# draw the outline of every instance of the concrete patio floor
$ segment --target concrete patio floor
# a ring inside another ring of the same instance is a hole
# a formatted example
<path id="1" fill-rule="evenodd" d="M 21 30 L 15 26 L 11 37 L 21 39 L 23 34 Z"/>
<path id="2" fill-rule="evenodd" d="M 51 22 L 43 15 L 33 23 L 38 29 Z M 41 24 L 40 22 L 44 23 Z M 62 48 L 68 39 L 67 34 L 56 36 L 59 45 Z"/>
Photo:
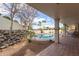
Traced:
<path id="1" fill-rule="evenodd" d="M 36 55 L 39 56 L 79 56 L 79 38 L 72 38 L 71 36 L 68 36 L 60 38 L 60 44 L 55 44 L 57 43 L 52 44 L 48 47 L 42 51 L 38 54 Z"/>

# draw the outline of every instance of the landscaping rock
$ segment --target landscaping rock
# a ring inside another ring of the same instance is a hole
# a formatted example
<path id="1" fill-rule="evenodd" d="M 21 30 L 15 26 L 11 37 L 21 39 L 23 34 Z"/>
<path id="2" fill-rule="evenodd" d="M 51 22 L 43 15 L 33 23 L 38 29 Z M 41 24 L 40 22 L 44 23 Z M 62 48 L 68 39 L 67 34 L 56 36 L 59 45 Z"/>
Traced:
<path id="1" fill-rule="evenodd" d="M 13 45 L 19 42 L 20 42 L 23 37 L 24 33 L 24 31 L 12 31 L 12 35 L 10 37 L 9 32 L 8 30 L 3 30 L 1 31 L 0 32 L 0 46 L 1 50 L 3 48 L 9 47 L 7 46 Z"/>

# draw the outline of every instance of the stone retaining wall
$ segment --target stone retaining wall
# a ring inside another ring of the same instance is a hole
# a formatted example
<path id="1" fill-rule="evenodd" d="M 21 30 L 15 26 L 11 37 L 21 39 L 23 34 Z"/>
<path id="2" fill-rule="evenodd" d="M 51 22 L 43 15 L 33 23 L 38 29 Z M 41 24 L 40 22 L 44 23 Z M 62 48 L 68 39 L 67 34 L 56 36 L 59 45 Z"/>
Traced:
<path id="1" fill-rule="evenodd" d="M 24 31 L 18 30 L 12 31 L 12 35 L 9 35 L 9 30 L 0 30 L 0 49 L 2 49 L 15 44 L 21 41 L 21 40 L 24 36 L 25 32 L 24 34 Z"/>

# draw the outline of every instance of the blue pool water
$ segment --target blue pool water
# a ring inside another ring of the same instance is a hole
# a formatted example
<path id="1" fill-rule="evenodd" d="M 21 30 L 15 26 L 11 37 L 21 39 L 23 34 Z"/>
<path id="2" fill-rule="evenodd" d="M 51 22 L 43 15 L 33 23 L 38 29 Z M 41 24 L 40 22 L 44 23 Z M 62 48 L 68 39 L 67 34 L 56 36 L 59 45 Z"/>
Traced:
<path id="1" fill-rule="evenodd" d="M 38 34 L 33 37 L 33 38 L 37 40 L 45 41 L 49 41 L 50 40 L 54 41 L 55 36 L 50 34 Z"/>

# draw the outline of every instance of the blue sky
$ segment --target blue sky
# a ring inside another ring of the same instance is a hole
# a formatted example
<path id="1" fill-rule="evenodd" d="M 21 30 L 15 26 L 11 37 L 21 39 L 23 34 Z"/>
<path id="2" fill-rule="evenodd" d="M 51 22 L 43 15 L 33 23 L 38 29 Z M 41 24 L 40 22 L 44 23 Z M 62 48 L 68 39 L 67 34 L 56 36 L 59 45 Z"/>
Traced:
<path id="1" fill-rule="evenodd" d="M 38 17 L 40 18 L 44 18 L 48 24 L 52 24 L 53 23 L 54 25 L 54 19 L 48 16 L 43 13 L 38 11 Z"/>
<path id="2" fill-rule="evenodd" d="M 50 17 L 39 11 L 38 10 L 37 16 L 38 17 L 34 19 L 33 23 L 38 23 L 40 21 L 45 20 L 46 22 L 47 23 L 43 24 L 43 26 L 48 27 L 54 27 L 54 23 L 55 23 L 53 18 Z M 33 25 L 34 30 L 35 29 L 40 28 L 38 25 Z"/>

